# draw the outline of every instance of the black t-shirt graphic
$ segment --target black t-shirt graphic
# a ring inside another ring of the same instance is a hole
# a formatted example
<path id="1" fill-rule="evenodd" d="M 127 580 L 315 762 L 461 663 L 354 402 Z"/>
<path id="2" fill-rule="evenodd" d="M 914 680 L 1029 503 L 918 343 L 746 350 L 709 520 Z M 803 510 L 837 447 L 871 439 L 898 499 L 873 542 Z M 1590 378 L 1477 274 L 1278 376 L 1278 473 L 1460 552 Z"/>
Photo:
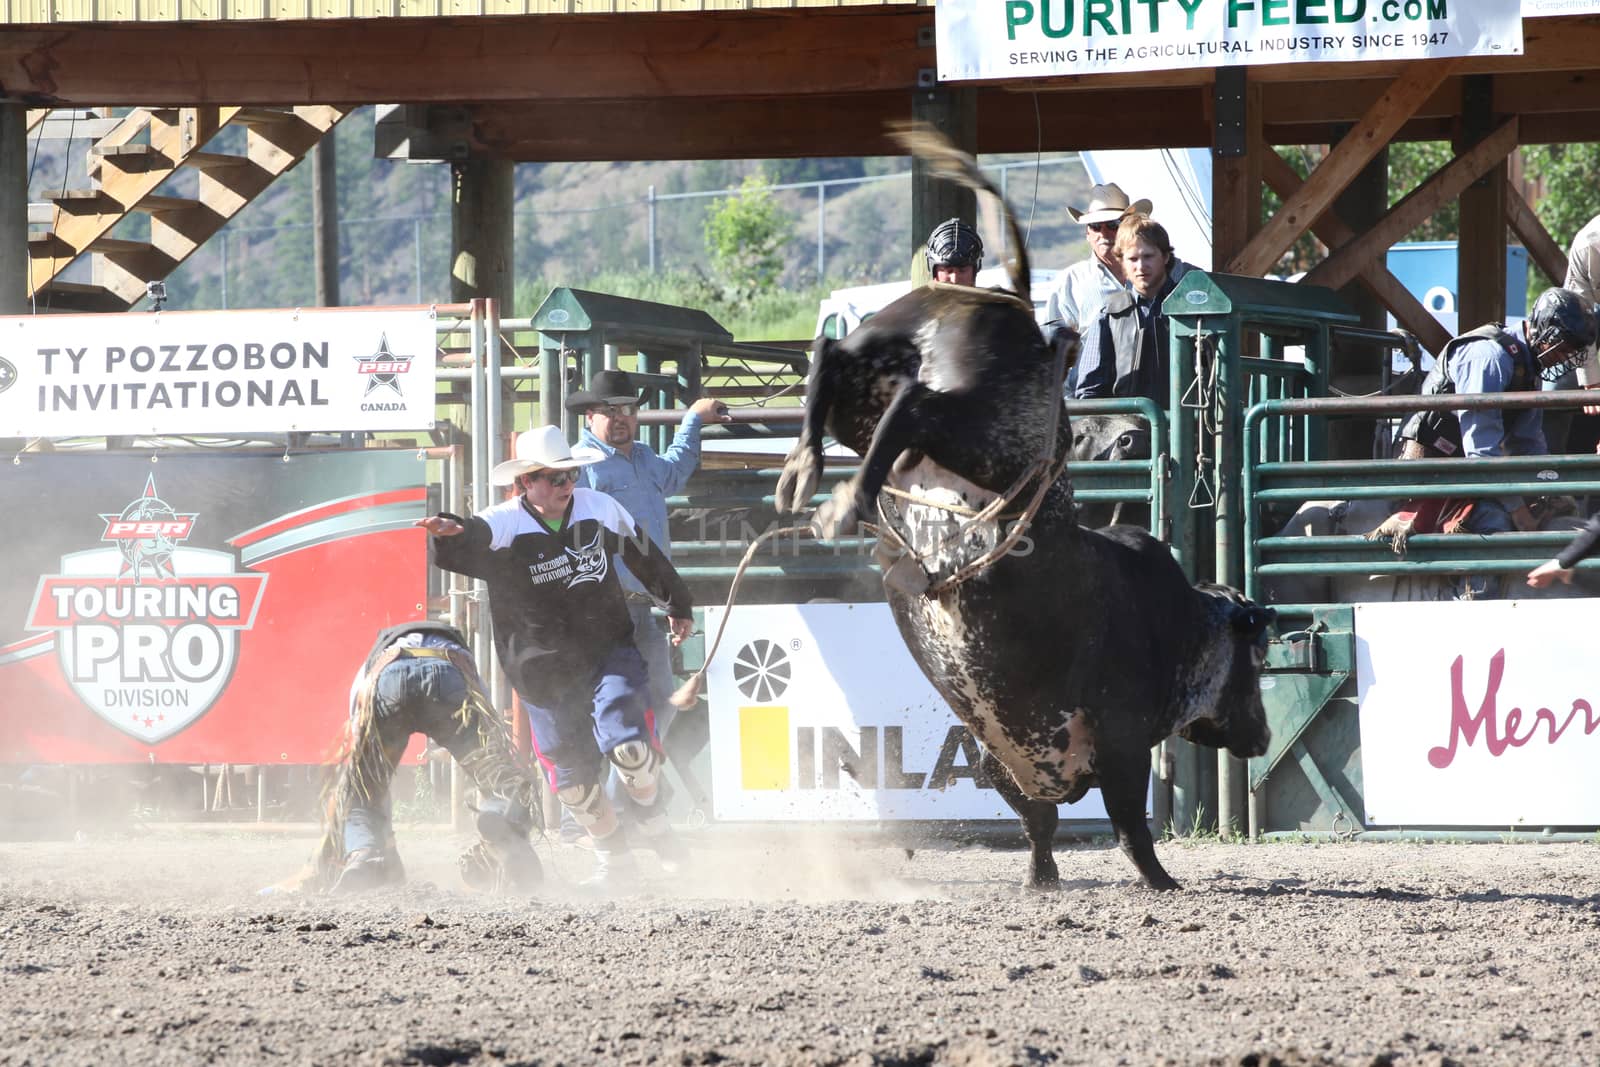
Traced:
<path id="1" fill-rule="evenodd" d="M 632 625 L 612 557 L 618 554 L 656 599 L 667 603 L 670 615 L 687 618 L 693 613 L 690 593 L 668 560 L 613 497 L 589 489 L 576 488 L 560 528 L 554 531 L 517 496 L 469 518 L 463 535 L 430 538 L 430 556 L 438 567 L 484 580 L 488 586 L 495 647 L 502 666 L 520 695 L 536 705 L 549 706 L 592 687 L 596 668 L 616 645 L 632 641 Z"/>

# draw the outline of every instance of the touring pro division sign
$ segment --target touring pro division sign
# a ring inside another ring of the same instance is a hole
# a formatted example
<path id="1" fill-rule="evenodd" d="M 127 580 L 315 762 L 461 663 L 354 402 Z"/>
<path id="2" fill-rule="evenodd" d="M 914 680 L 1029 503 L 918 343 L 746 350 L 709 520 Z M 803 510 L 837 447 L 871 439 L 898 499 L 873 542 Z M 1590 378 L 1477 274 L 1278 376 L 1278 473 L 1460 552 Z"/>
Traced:
<path id="1" fill-rule="evenodd" d="M 158 495 L 153 473 L 139 495 L 116 513 L 99 515 L 105 525 L 102 546 L 63 555 L 58 573 L 40 576 L 26 630 L 53 631 L 62 674 L 83 703 L 116 729 L 149 743 L 159 742 L 183 729 L 212 706 L 228 683 L 237 659 L 238 631 L 252 627 L 267 577 L 238 572 L 231 553 L 184 546 L 200 515 L 179 513 Z"/>
<path id="2" fill-rule="evenodd" d="M 364 660 L 377 629 L 423 616 L 426 596 L 426 538 L 413 524 L 426 510 L 426 453 L 415 449 L 309 450 L 296 452 L 193 449 L 160 454 L 75 451 L 25 454 L 0 467 L 6 509 L 0 511 L 0 538 L 8 547 L 7 566 L 0 569 L 0 763 L 319 763 L 334 756 L 348 716 L 348 680 Z"/>

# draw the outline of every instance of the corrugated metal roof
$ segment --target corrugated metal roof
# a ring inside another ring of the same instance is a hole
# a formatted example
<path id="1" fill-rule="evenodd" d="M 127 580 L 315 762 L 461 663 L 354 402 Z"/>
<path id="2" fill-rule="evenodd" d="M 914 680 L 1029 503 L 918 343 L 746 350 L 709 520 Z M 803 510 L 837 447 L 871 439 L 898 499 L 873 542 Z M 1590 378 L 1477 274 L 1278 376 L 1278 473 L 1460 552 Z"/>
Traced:
<path id="1" fill-rule="evenodd" d="M 568 14 L 633 14 L 637 13 L 804 9 L 809 8 L 933 6 L 934 0 L 0 0 L 0 26 L 73 22 L 90 23 L 201 21 L 296 21 L 320 19 L 438 17 Z"/>

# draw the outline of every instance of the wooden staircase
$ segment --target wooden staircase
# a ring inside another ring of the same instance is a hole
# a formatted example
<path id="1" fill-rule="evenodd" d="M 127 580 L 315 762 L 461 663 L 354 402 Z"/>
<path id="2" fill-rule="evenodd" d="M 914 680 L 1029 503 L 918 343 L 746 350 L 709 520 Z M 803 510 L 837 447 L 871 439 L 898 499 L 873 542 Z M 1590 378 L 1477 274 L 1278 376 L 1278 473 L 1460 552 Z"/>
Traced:
<path id="1" fill-rule="evenodd" d="M 349 111 L 332 106 L 300 106 L 291 108 L 209 107 L 137 109 L 115 121 L 89 111 L 72 117 L 97 136 L 89 156 L 90 189 L 70 190 L 52 198 L 48 230 L 29 233 L 30 292 L 39 311 L 125 311 L 146 295 L 148 283 L 164 278 L 276 179 L 300 161 Z M 149 216 L 148 241 L 112 237 L 113 228 L 136 213 Z M 219 132 L 228 128 L 243 129 L 244 154 L 205 150 Z M 83 255 L 91 255 L 90 283 L 63 281 L 60 275 Z M 57 121 L 44 112 L 30 112 L 29 126 Z M 177 187 L 192 187 L 196 195 L 174 195 Z M 178 176 L 192 171 L 194 180 Z"/>

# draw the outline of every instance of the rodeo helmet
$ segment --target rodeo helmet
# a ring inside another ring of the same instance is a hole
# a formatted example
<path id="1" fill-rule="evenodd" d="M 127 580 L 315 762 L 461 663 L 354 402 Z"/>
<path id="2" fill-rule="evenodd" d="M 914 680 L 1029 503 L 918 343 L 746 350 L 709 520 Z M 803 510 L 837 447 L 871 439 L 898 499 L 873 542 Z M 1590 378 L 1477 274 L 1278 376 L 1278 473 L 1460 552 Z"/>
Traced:
<path id="1" fill-rule="evenodd" d="M 1529 344 L 1541 365 L 1541 377 L 1547 381 L 1554 381 L 1582 362 L 1597 336 L 1597 322 L 1595 314 L 1588 302 L 1572 291 L 1562 288 L 1549 288 L 1539 296 L 1527 321 Z M 1548 365 L 1544 364 L 1545 354 L 1562 345 L 1571 346 L 1567 356 L 1558 362 Z"/>
<path id="2" fill-rule="evenodd" d="M 983 243 L 976 229 L 961 219 L 953 217 L 938 225 L 930 234 L 925 247 L 925 255 L 930 275 L 938 266 L 971 266 L 976 270 L 981 268 L 984 248 Z"/>

